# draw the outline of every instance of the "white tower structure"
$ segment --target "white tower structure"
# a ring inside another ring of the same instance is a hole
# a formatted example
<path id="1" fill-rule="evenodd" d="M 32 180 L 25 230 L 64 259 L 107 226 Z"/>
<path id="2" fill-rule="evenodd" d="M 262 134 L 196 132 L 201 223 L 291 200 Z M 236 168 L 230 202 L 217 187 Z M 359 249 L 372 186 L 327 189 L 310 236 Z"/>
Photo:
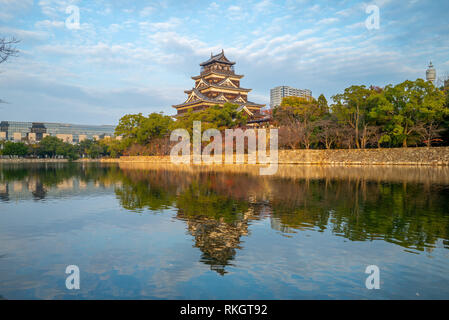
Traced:
<path id="1" fill-rule="evenodd" d="M 426 79 L 427 81 L 431 81 L 434 85 L 435 84 L 436 76 L 436 71 L 431 61 L 430 63 L 427 70 L 426 71 Z"/>

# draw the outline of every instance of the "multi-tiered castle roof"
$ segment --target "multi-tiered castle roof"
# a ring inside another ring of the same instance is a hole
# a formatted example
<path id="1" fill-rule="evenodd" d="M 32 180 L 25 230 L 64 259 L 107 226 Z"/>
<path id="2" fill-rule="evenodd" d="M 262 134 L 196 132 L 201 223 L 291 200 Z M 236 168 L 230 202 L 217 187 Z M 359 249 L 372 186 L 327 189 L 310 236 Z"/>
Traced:
<path id="1" fill-rule="evenodd" d="M 234 69 L 235 62 L 228 61 L 223 50 L 220 54 L 214 55 L 212 53 L 210 59 L 200 64 L 201 68 L 201 72 L 199 76 L 191 77 L 195 82 L 194 88 L 184 91 L 188 96 L 186 102 L 172 106 L 177 109 L 177 115 L 182 114 L 190 110 L 196 111 L 203 110 L 211 106 L 218 105 L 224 105 L 226 102 L 240 105 L 239 110 L 243 110 L 251 117 L 256 117 L 260 115 L 260 111 L 265 105 L 252 102 L 248 100 L 248 94 L 252 89 L 240 88 L 240 80 L 244 76 L 235 74 Z"/>

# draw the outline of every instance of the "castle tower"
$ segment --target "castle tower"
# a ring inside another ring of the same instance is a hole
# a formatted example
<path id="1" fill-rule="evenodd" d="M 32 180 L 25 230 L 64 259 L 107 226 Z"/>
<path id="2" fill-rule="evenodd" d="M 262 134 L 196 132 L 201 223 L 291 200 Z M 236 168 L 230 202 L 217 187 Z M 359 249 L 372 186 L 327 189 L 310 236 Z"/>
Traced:
<path id="1" fill-rule="evenodd" d="M 260 111 L 265 105 L 252 102 L 248 100 L 248 93 L 252 90 L 240 87 L 240 81 L 244 75 L 235 74 L 234 69 L 235 63 L 227 59 L 223 51 L 216 55 L 211 54 L 211 58 L 200 64 L 201 68 L 201 74 L 192 78 L 195 82 L 194 87 L 190 90 L 185 91 L 188 97 L 184 103 L 172 106 L 177 110 L 178 115 L 182 114 L 190 110 L 195 111 L 203 110 L 209 107 L 216 105 L 222 106 L 226 103 L 238 104 L 240 106 L 239 110 L 243 110 L 252 118 L 260 116 Z"/>
<path id="2" fill-rule="evenodd" d="M 427 70 L 426 71 L 426 79 L 427 81 L 431 81 L 434 85 L 435 84 L 436 76 L 436 71 L 431 61 L 430 63 Z"/>

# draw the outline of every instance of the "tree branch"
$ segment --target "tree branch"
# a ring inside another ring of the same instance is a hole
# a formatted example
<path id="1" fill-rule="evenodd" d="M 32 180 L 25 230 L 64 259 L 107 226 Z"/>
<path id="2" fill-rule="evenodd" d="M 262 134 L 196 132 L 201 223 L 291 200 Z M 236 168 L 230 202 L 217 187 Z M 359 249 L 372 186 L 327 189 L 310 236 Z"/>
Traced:
<path id="1" fill-rule="evenodd" d="M 15 44 L 19 43 L 21 41 L 17 39 L 13 38 L 9 39 L 9 40 L 5 38 L 0 38 L 0 64 L 7 61 L 8 58 L 12 56 L 17 56 L 18 52 L 20 51 L 15 48 Z"/>

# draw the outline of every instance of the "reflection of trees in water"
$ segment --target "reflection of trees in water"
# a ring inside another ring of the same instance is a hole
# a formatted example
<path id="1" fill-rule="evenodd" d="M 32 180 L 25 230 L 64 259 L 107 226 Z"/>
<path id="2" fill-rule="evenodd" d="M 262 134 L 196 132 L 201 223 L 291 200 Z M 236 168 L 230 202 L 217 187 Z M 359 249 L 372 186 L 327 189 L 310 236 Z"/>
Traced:
<path id="1" fill-rule="evenodd" d="M 242 236 L 247 235 L 251 219 L 271 218 L 271 227 L 285 234 L 302 230 L 312 229 L 322 232 L 327 229 L 335 234 L 353 241 L 366 241 L 380 239 L 408 248 L 428 251 L 442 238 L 444 247 L 449 248 L 449 186 L 429 183 L 399 182 L 399 176 L 395 176 L 395 182 L 387 182 L 383 180 L 349 175 L 345 178 L 342 174 L 332 179 L 320 175 L 315 179 L 282 176 L 264 177 L 243 172 L 191 171 L 155 169 L 121 169 L 115 166 L 84 165 L 20 166 L 0 169 L 0 199 L 8 199 L 8 182 L 23 181 L 23 185 L 34 186 L 33 193 L 37 199 L 45 197 L 45 191 L 52 187 L 59 188 L 62 182 L 73 179 L 83 182 L 93 182 L 98 186 L 116 184 L 115 192 L 121 205 L 128 210 L 141 211 L 148 209 L 156 211 L 168 208 L 177 208 L 177 217 L 186 222 L 188 232 L 194 237 L 195 245 L 203 252 L 202 261 L 221 274 L 225 274 L 225 268 L 234 258 L 237 250 L 241 248 Z"/>
<path id="2" fill-rule="evenodd" d="M 199 177 L 185 176 L 181 177 L 166 171 L 159 171 L 141 172 L 131 171 L 126 173 L 122 187 L 116 189 L 116 193 L 124 207 L 131 210 L 140 211 L 146 208 L 153 210 L 159 210 L 172 206 L 177 208 L 177 218 L 186 222 L 188 232 L 195 238 L 195 246 L 203 252 L 201 261 L 220 274 L 224 275 L 226 266 L 230 265 L 236 253 L 236 249 L 240 249 L 241 237 L 248 234 L 248 222 L 254 216 L 248 202 L 217 193 L 212 187 L 216 182 L 214 177 Z"/>
<path id="3" fill-rule="evenodd" d="M 89 182 L 93 182 L 97 186 L 104 186 L 109 185 L 122 179 L 123 175 L 118 167 L 107 166 L 103 166 L 96 164 L 80 164 L 70 163 L 66 164 L 56 163 L 46 163 L 42 164 L 13 164 L 2 166 L 0 172 L 0 200 L 7 202 L 10 200 L 10 192 L 18 192 L 9 187 L 13 184 L 20 185 L 20 189 L 25 188 L 19 192 L 30 192 L 35 200 L 41 200 L 46 198 L 49 189 L 64 189 L 68 190 L 73 189 L 74 182 L 80 185 L 84 185 Z"/>
<path id="4" fill-rule="evenodd" d="M 166 171 L 154 172 L 150 174 L 139 171 L 131 171 L 129 172 L 121 172 L 122 185 L 116 188 L 115 192 L 122 206 L 126 209 L 134 211 L 141 211 L 146 208 L 152 210 L 161 210 L 170 206 L 175 202 L 177 187 L 172 177 L 168 176 Z"/>
<path id="5" fill-rule="evenodd" d="M 311 229 L 322 231 L 329 229 L 335 234 L 353 241 L 366 241 L 380 239 L 406 247 L 420 250 L 431 249 L 440 238 L 446 240 L 442 243 L 447 247 L 449 236 L 449 187 L 427 184 L 374 181 L 360 178 L 336 179 L 295 179 L 220 172 L 203 172 L 187 173 L 183 171 L 147 170 L 124 170 L 127 181 L 122 191 L 129 188 L 120 198 L 126 207 L 132 208 L 135 203 L 141 209 L 147 207 L 154 210 L 166 206 L 178 207 L 178 217 L 187 221 L 189 230 L 194 236 L 199 247 L 205 252 L 212 252 L 210 247 L 225 248 L 213 237 L 225 237 L 226 230 L 220 222 L 229 223 L 229 239 L 233 239 L 233 223 L 243 221 L 242 215 L 247 211 L 263 204 L 271 216 L 273 228 L 282 232 Z M 229 243 L 235 243 L 234 250 L 238 248 L 238 242 L 229 240 Z M 212 239 L 205 239 L 209 233 L 213 235 Z M 220 226 L 222 231 L 214 233 Z M 209 244 L 209 249 L 203 244 Z M 239 234 L 244 235 L 246 231 Z"/>
<path id="6" fill-rule="evenodd" d="M 434 246 L 438 238 L 449 239 L 449 194 L 447 188 L 436 186 L 417 184 L 375 182 L 359 179 L 347 181 L 327 181 L 319 180 L 303 181 L 299 183 L 277 183 L 276 191 L 271 202 L 274 217 L 278 217 L 283 224 L 298 229 L 314 227 L 323 230 L 329 227 L 334 234 L 340 235 L 354 241 L 362 241 L 380 239 L 406 247 L 420 250 Z M 296 197 L 290 193 L 296 193 Z"/>

